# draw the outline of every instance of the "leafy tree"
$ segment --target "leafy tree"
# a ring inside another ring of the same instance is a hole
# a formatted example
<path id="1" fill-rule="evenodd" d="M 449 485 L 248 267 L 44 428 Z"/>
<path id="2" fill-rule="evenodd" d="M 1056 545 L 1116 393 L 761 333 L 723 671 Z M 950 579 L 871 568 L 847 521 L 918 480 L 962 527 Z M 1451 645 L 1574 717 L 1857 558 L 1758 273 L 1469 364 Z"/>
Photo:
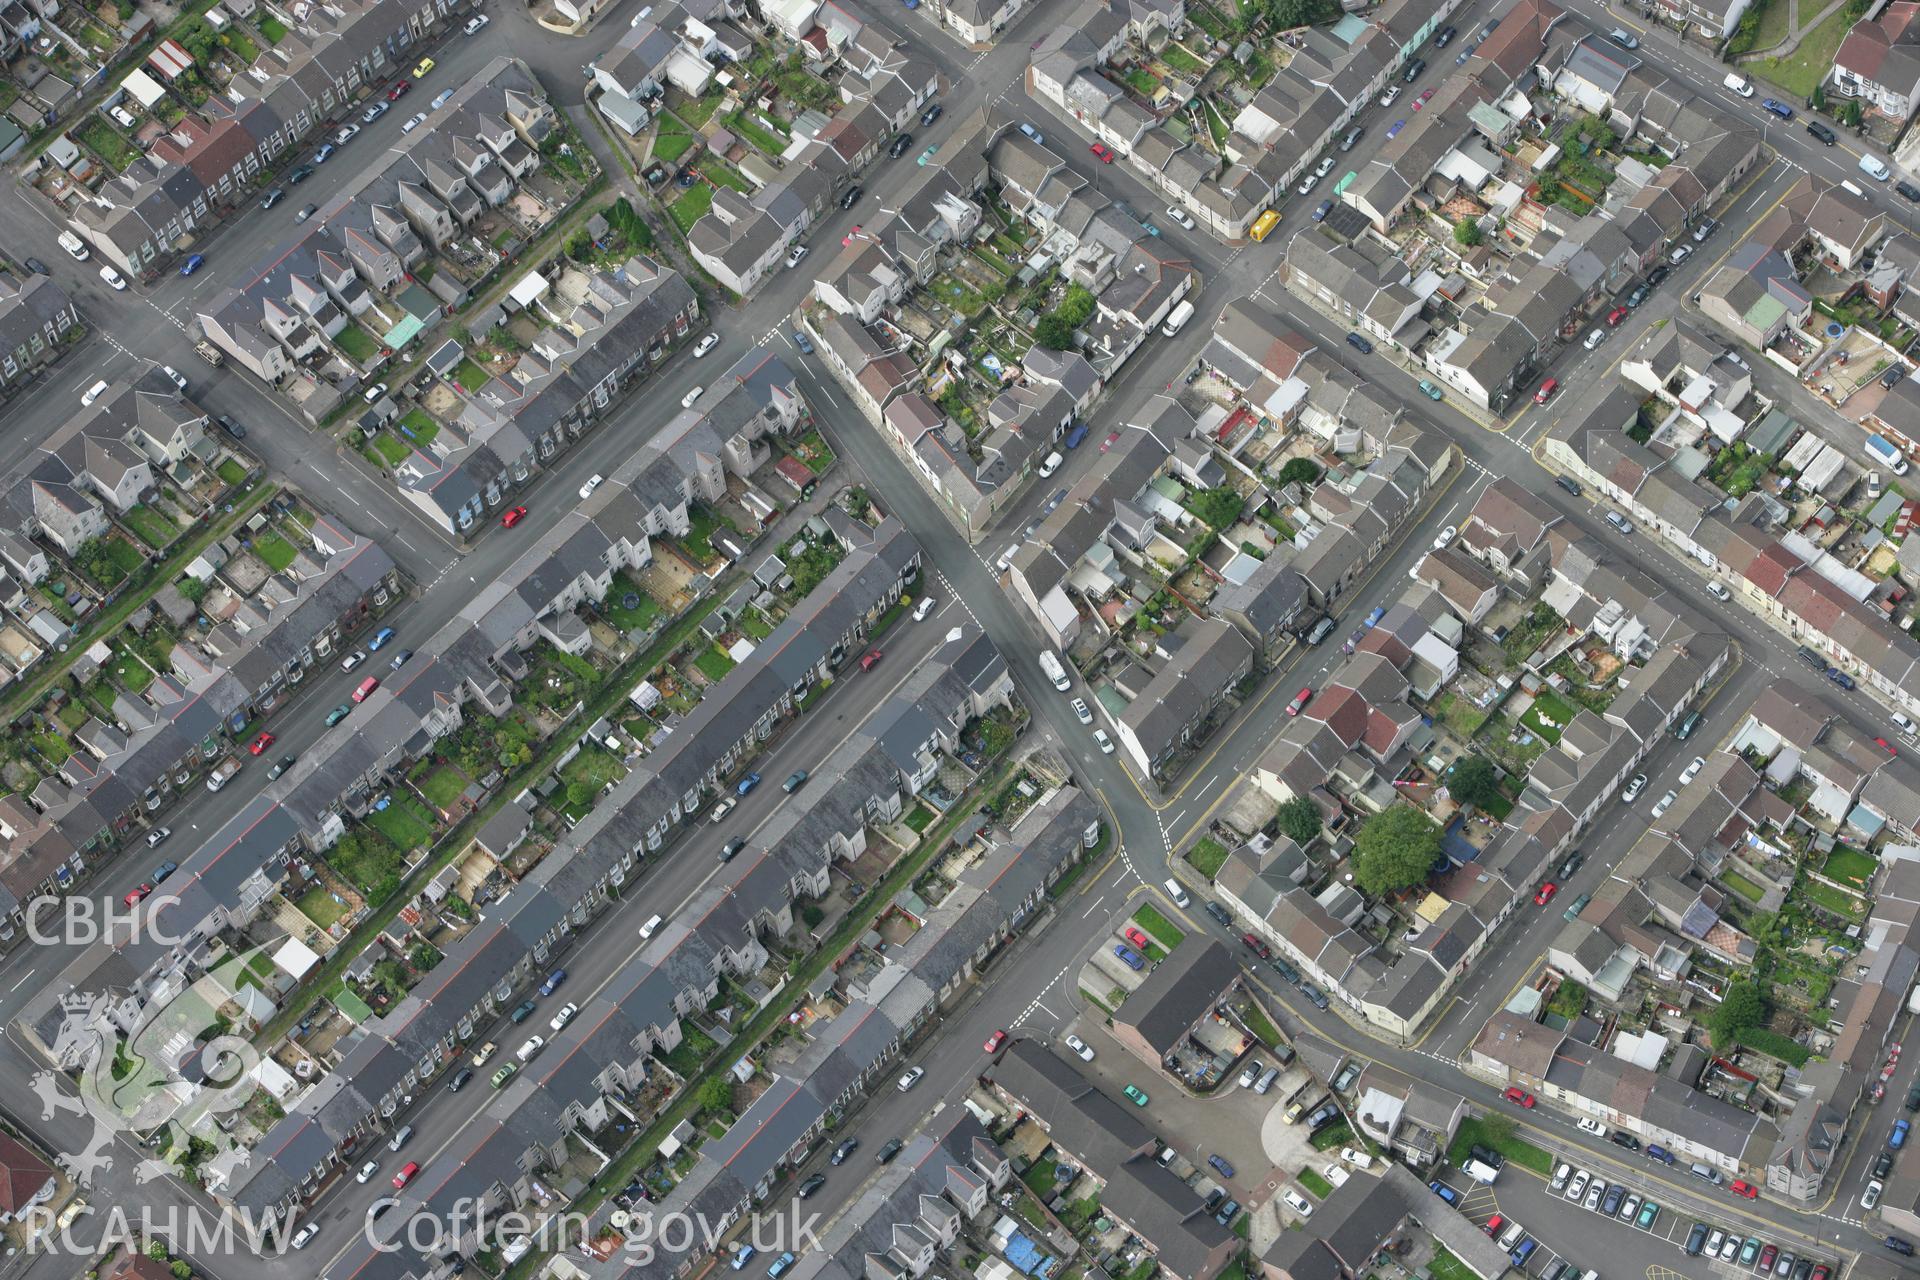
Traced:
<path id="1" fill-rule="evenodd" d="M 1323 469 L 1309 457 L 1295 457 L 1285 462 L 1278 475 L 1278 481 L 1281 486 L 1298 483 L 1304 485 L 1317 484 L 1323 473 Z"/>
<path id="2" fill-rule="evenodd" d="M 176 1259 L 170 1264 L 169 1269 L 176 1280 L 190 1280 L 193 1274 L 191 1264 L 182 1259 Z"/>
<path id="3" fill-rule="evenodd" d="M 1075 329 L 1085 323 L 1093 314 L 1095 307 L 1095 297 L 1086 289 L 1078 284 L 1070 285 L 1064 298 L 1057 310 Z"/>
<path id="4" fill-rule="evenodd" d="M 1706 1021 L 1717 1048 L 1724 1052 L 1731 1048 L 1739 1032 L 1745 1029 L 1762 1025 L 1768 1014 L 1767 1002 L 1759 986 L 1750 980 L 1735 981 L 1729 986 L 1721 1003 L 1709 1013 Z"/>
<path id="5" fill-rule="evenodd" d="M 576 780 L 569 783 L 566 789 L 566 793 L 569 806 L 576 809 L 588 806 L 594 797 L 594 789 L 584 781 Z"/>
<path id="6" fill-rule="evenodd" d="M 1839 117 L 1843 124 L 1856 129 L 1860 128 L 1863 122 L 1864 113 L 1861 103 L 1856 99 L 1849 99 L 1842 108 Z"/>
<path id="7" fill-rule="evenodd" d="M 715 1112 L 725 1111 L 731 1109 L 733 1097 L 732 1085 L 726 1076 L 715 1076 L 709 1078 L 701 1084 L 696 1097 L 699 1106 L 705 1110 Z"/>
<path id="8" fill-rule="evenodd" d="M 1808 101 L 1811 108 L 1815 110 L 1826 110 L 1827 101 L 1823 86 L 1816 85 Z"/>
<path id="9" fill-rule="evenodd" d="M 1190 501 L 1190 508 L 1196 516 L 1209 526 L 1217 530 L 1231 524 L 1239 515 L 1244 506 L 1244 498 L 1230 486 L 1220 486 L 1193 495 Z"/>
<path id="10" fill-rule="evenodd" d="M 1466 247 L 1478 246 L 1483 240 L 1483 234 L 1477 222 L 1471 218 L 1463 217 L 1454 225 L 1453 236 L 1457 244 Z"/>
<path id="11" fill-rule="evenodd" d="M 156 1238 L 150 1239 L 146 1247 L 147 1256 L 157 1261 L 165 1261 L 169 1256 L 167 1246 L 164 1240 Z"/>
<path id="12" fill-rule="evenodd" d="M 1320 833 L 1322 826 L 1320 811 L 1311 800 L 1303 796 L 1297 796 L 1280 805 L 1276 813 L 1276 820 L 1280 831 L 1302 846 L 1310 844 Z"/>
<path id="13" fill-rule="evenodd" d="M 1048 350 L 1063 351 L 1073 349 L 1073 327 L 1058 311 L 1051 311 L 1042 315 L 1035 325 L 1034 338 L 1036 344 Z"/>
<path id="14" fill-rule="evenodd" d="M 1447 784 L 1455 800 L 1462 804 L 1484 809 L 1503 798 L 1499 785 L 1500 777 L 1498 769 L 1484 757 L 1477 755 L 1468 755 L 1457 760 L 1447 774 Z"/>
<path id="15" fill-rule="evenodd" d="M 204 598 L 208 591 L 208 586 L 206 582 L 200 579 L 190 576 L 182 580 L 178 588 L 182 596 L 189 601 L 197 604 Z"/>
<path id="16" fill-rule="evenodd" d="M 1339 8 L 1332 0 L 1264 0 L 1259 7 L 1270 24 L 1277 28 L 1284 29 L 1329 22 L 1338 16 Z"/>
<path id="17" fill-rule="evenodd" d="M 440 952 L 429 944 L 422 942 L 415 945 L 409 953 L 409 962 L 415 970 L 422 972 L 429 971 L 437 965 L 442 957 Z"/>
<path id="18" fill-rule="evenodd" d="M 1365 822 L 1356 838 L 1354 856 L 1355 877 L 1360 888 L 1372 897 L 1381 897 L 1424 882 L 1441 847 L 1441 829 L 1421 811 L 1409 805 L 1396 805 Z"/>

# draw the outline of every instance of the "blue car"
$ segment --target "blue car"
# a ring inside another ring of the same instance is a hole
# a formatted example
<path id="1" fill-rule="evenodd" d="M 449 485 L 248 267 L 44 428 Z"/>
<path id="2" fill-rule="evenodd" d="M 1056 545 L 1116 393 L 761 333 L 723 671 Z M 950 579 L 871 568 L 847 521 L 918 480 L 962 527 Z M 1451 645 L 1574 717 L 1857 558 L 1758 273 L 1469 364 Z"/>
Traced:
<path id="1" fill-rule="evenodd" d="M 756 772 L 749 772 L 738 784 L 736 790 L 738 796 L 745 796 L 760 782 L 761 776 Z"/>
<path id="2" fill-rule="evenodd" d="M 1520 1268 L 1524 1268 L 1528 1259 L 1537 1248 L 1537 1242 L 1529 1237 L 1524 1239 L 1515 1247 L 1510 1256 L 1515 1266 Z"/>
<path id="3" fill-rule="evenodd" d="M 1395 137 L 1403 129 L 1406 123 L 1406 119 L 1399 119 L 1392 124 L 1387 131 L 1386 136 L 1389 140 Z"/>
<path id="4" fill-rule="evenodd" d="M 1312 220 L 1316 222 L 1323 221 L 1333 206 L 1333 201 L 1329 199 L 1323 199 L 1312 213 Z"/>
<path id="5" fill-rule="evenodd" d="M 1855 686 L 1855 682 L 1849 675 L 1837 668 L 1829 667 L 1826 674 L 1830 681 L 1843 689 L 1852 690 Z"/>
<path id="6" fill-rule="evenodd" d="M 396 633 L 394 629 L 390 627 L 381 629 L 371 640 L 368 644 L 368 651 L 376 651 L 393 639 Z"/>
<path id="7" fill-rule="evenodd" d="M 1124 944 L 1115 944 L 1113 953 L 1131 968 L 1137 971 L 1144 968 L 1143 958 Z"/>
<path id="8" fill-rule="evenodd" d="M 1208 1156 L 1208 1164 L 1223 1177 L 1232 1178 L 1235 1173 L 1234 1166 L 1221 1156 L 1216 1154 Z"/>
<path id="9" fill-rule="evenodd" d="M 1789 106 L 1771 98 L 1763 99 L 1762 105 L 1764 109 L 1784 120 L 1791 120 L 1794 116 L 1794 110 Z"/>
<path id="10" fill-rule="evenodd" d="M 1910 1128 L 1910 1122 L 1904 1118 L 1896 1121 L 1891 1132 L 1888 1143 L 1889 1148 L 1893 1150 L 1899 1150 L 1903 1148 L 1906 1139 Z"/>
<path id="11" fill-rule="evenodd" d="M 204 264 L 204 255 L 195 253 L 186 260 L 178 273 L 182 276 L 190 276 Z"/>
<path id="12" fill-rule="evenodd" d="M 1454 1189 L 1438 1180 L 1429 1182 L 1430 1189 L 1445 1202 L 1451 1205 L 1457 1205 L 1459 1201 L 1459 1195 Z"/>
<path id="13" fill-rule="evenodd" d="M 539 995 L 546 996 L 553 994 L 564 982 L 568 975 L 566 969 L 560 968 L 551 973 L 539 988 Z"/>

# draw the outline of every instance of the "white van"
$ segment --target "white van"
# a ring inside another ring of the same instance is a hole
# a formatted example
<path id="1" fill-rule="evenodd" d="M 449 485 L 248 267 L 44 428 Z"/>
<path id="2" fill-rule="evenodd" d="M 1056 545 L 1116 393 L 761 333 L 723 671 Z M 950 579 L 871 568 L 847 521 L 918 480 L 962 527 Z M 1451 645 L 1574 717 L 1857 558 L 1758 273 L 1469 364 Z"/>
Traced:
<path id="1" fill-rule="evenodd" d="M 1040 465 L 1038 473 L 1043 478 L 1052 476 L 1063 463 L 1063 456 L 1057 451 L 1049 453 Z"/>
<path id="2" fill-rule="evenodd" d="M 1162 328 L 1163 335 L 1170 337 L 1175 336 L 1193 316 L 1194 308 L 1190 301 L 1182 300 L 1172 311 Z"/>
<path id="3" fill-rule="evenodd" d="M 1753 97 L 1754 89 L 1751 82 L 1735 73 L 1729 72 L 1723 80 L 1723 84 L 1725 88 L 1744 98 Z"/>
<path id="4" fill-rule="evenodd" d="M 62 230 L 58 235 L 57 239 L 62 248 L 75 260 L 84 261 L 89 258 L 89 251 L 85 243 L 70 231 Z"/>
<path id="5" fill-rule="evenodd" d="M 1050 650 L 1041 650 L 1038 660 L 1043 672 L 1058 691 L 1066 692 L 1072 688 L 1071 679 L 1057 656 Z"/>
<path id="6" fill-rule="evenodd" d="M 1858 168 L 1864 173 L 1878 181 L 1884 182 L 1889 180 L 1892 172 L 1885 162 L 1870 154 L 1861 156 L 1858 163 Z"/>
<path id="7" fill-rule="evenodd" d="M 995 563 L 995 567 L 998 573 L 1004 574 L 1009 571 L 1011 562 L 1019 548 L 1019 543 L 1008 545 Z"/>
<path id="8" fill-rule="evenodd" d="M 1191 900 L 1184 888 L 1177 880 L 1170 878 L 1163 885 L 1170 899 L 1179 907 L 1183 909 L 1188 908 L 1191 904 Z"/>

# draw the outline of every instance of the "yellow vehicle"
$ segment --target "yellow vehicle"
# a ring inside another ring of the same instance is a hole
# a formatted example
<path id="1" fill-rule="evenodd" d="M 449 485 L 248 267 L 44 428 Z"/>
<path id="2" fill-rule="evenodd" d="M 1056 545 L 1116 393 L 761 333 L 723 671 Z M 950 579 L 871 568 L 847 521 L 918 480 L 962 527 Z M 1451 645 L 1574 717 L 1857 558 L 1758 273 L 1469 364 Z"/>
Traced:
<path id="1" fill-rule="evenodd" d="M 88 1210 L 87 1202 L 83 1199 L 77 1197 L 63 1209 L 56 1222 L 57 1230 L 66 1231 L 80 1215 Z"/>
<path id="2" fill-rule="evenodd" d="M 436 64 L 434 58 L 428 57 L 423 59 L 413 68 L 412 76 L 417 79 L 425 76 L 435 68 Z"/>
<path id="3" fill-rule="evenodd" d="M 1253 225 L 1251 229 L 1251 238 L 1257 242 L 1263 242 L 1268 235 L 1278 224 L 1280 220 L 1280 214 L 1274 210 L 1269 210 L 1260 216 Z"/>

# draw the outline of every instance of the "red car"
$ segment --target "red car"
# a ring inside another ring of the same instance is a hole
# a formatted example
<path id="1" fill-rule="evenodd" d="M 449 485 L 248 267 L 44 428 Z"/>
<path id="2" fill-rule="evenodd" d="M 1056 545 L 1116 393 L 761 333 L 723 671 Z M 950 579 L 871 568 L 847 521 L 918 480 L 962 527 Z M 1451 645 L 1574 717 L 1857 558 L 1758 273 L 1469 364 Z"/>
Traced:
<path id="1" fill-rule="evenodd" d="M 1770 1243 L 1764 1246 L 1757 1264 L 1757 1273 L 1764 1273 L 1771 1270 L 1778 1252 L 1778 1246 Z"/>
<path id="2" fill-rule="evenodd" d="M 1897 755 L 1897 751 L 1887 740 L 1882 737 L 1876 737 L 1873 741 L 1890 755 Z"/>
<path id="3" fill-rule="evenodd" d="M 1120 432 L 1114 431 L 1106 437 L 1101 446 L 1101 453 L 1107 452 L 1120 439 Z"/>
<path id="4" fill-rule="evenodd" d="M 419 1171 L 418 1162 L 408 1161 L 392 1179 L 392 1185 L 396 1190 L 403 1189 Z"/>
<path id="5" fill-rule="evenodd" d="M 1297 716 L 1311 698 L 1313 691 L 1310 687 L 1303 687 L 1287 705 L 1286 712 L 1289 716 Z"/>
<path id="6" fill-rule="evenodd" d="M 1628 308 L 1621 306 L 1613 309 L 1606 315 L 1606 324 L 1610 327 L 1617 327 L 1630 313 Z"/>
<path id="7" fill-rule="evenodd" d="M 401 80 L 390 88 L 387 95 L 387 101 L 396 101 L 411 89 L 411 82 L 407 80 Z"/>
<path id="8" fill-rule="evenodd" d="M 863 656 L 860 660 L 860 665 L 863 670 L 871 670 L 881 659 L 883 655 L 882 650 L 876 648 Z"/>
<path id="9" fill-rule="evenodd" d="M 249 747 L 250 753 L 255 756 L 261 755 L 276 740 L 273 734 L 263 731 L 256 738 Z"/>
<path id="10" fill-rule="evenodd" d="M 142 901 L 154 891 L 154 885 L 150 883 L 143 883 L 124 895 L 123 900 L 124 905 L 131 907 Z"/>
<path id="11" fill-rule="evenodd" d="M 1505 1090 L 1503 1095 L 1505 1099 L 1527 1109 L 1534 1108 L 1536 1101 L 1535 1097 L 1516 1086 L 1509 1086 Z"/>
<path id="12" fill-rule="evenodd" d="M 524 506 L 517 506 L 503 513 L 501 524 L 505 527 L 511 528 L 523 519 L 527 514 L 528 509 Z"/>
<path id="13" fill-rule="evenodd" d="M 1144 950 L 1149 944 L 1149 939 L 1142 931 L 1133 927 L 1127 927 L 1124 931 L 1124 935 L 1130 944 L 1137 948 Z"/>
<path id="14" fill-rule="evenodd" d="M 1496 1213 L 1482 1228 L 1483 1232 L 1489 1236 L 1497 1236 L 1505 1223 L 1505 1218 L 1500 1214 Z"/>
<path id="15" fill-rule="evenodd" d="M 1534 399 L 1536 404 L 1545 405 L 1557 390 L 1559 384 L 1556 378 L 1550 377 L 1545 379 L 1535 394 Z"/>
<path id="16" fill-rule="evenodd" d="M 1115 154 L 1098 141 L 1090 145 L 1090 151 L 1104 163 L 1111 164 Z"/>
<path id="17" fill-rule="evenodd" d="M 1415 112 L 1421 110 L 1427 102 L 1429 102 L 1435 93 L 1435 89 L 1429 88 L 1418 97 L 1413 104 L 1412 108 Z"/>
<path id="18" fill-rule="evenodd" d="M 1730 1189 L 1734 1194 L 1750 1199 L 1758 1199 L 1758 1189 L 1747 1181 L 1741 1180 L 1736 1180 L 1731 1184 Z"/>
<path id="19" fill-rule="evenodd" d="M 1535 895 L 1534 900 L 1537 905 L 1546 905 L 1557 892 L 1557 884 L 1550 881 L 1542 885 Z"/>
<path id="20" fill-rule="evenodd" d="M 1246 933 L 1242 939 L 1243 943 L 1263 959 L 1271 959 L 1271 951 L 1263 941 L 1251 933 Z"/>
<path id="21" fill-rule="evenodd" d="M 985 1051 L 990 1054 L 996 1052 L 1006 1043 L 1008 1036 L 1005 1030 L 997 1030 L 985 1041 L 984 1046 Z"/>

